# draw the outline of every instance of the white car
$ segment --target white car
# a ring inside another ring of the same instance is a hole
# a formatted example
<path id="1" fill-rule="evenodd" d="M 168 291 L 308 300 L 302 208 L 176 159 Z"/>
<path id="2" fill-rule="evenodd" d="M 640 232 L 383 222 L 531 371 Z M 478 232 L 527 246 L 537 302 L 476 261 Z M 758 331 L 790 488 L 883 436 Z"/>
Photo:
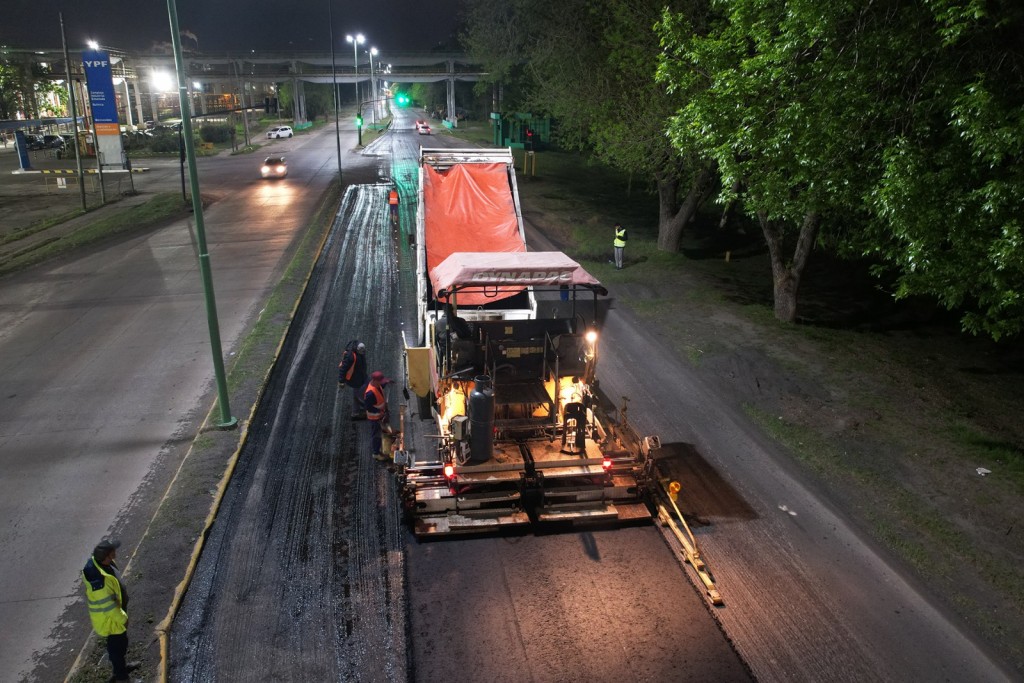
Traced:
<path id="1" fill-rule="evenodd" d="M 268 139 L 289 138 L 293 137 L 293 131 L 291 127 L 287 126 L 280 126 L 273 128 L 267 132 L 266 136 Z"/>
<path id="2" fill-rule="evenodd" d="M 425 123 L 417 123 L 417 132 L 422 135 L 430 135 L 431 131 L 430 126 Z"/>
<path id="3" fill-rule="evenodd" d="M 264 161 L 261 168 L 261 173 L 263 178 L 283 178 L 287 176 L 287 164 L 284 157 L 267 157 Z"/>

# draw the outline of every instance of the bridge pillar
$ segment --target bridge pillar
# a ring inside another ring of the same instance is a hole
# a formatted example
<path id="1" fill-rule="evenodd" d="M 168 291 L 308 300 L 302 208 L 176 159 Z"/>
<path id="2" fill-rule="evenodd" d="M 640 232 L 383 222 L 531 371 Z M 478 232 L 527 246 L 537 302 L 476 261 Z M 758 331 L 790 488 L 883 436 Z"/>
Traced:
<path id="1" fill-rule="evenodd" d="M 457 127 L 457 117 L 455 113 L 456 109 L 455 98 L 455 64 L 454 60 L 447 60 L 448 77 L 446 85 L 447 85 L 447 118 L 452 127 Z"/>
<path id="2" fill-rule="evenodd" d="M 144 122 L 145 118 L 143 108 L 141 92 L 141 78 L 137 77 L 136 76 L 134 85 L 135 103 L 136 104 L 137 120 L 139 127 L 144 128 Z"/>
<path id="3" fill-rule="evenodd" d="M 304 91 L 304 81 L 297 78 L 293 77 L 293 116 L 295 124 L 304 123 L 306 120 L 306 107 Z"/>

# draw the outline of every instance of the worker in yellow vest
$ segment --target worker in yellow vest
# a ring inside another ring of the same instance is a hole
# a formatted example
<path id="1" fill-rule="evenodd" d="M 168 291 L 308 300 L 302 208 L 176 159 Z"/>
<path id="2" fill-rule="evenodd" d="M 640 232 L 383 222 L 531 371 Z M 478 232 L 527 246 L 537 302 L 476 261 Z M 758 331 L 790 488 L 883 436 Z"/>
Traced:
<path id="1" fill-rule="evenodd" d="M 139 662 L 127 662 L 128 641 L 127 630 L 128 616 L 127 612 L 128 596 L 121 579 L 116 560 L 116 553 L 121 541 L 114 539 L 104 539 L 97 545 L 82 571 L 82 575 L 92 627 L 99 636 L 106 638 L 107 653 L 113 670 L 112 681 L 129 681 L 129 673 L 140 666 Z"/>
<path id="2" fill-rule="evenodd" d="M 623 265 L 623 254 L 627 239 L 627 233 L 626 229 L 622 227 L 620 223 L 615 223 L 614 229 L 615 233 L 613 244 L 614 250 L 614 260 L 616 269 L 622 269 Z"/>

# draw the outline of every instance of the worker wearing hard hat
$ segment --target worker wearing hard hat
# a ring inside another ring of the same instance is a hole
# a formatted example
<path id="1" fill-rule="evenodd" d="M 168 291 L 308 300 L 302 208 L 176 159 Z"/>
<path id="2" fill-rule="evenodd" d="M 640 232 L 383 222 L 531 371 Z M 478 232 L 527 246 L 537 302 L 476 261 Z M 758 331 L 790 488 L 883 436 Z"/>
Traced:
<path id="1" fill-rule="evenodd" d="M 379 461 L 387 461 L 391 459 L 390 454 L 382 453 L 382 437 L 383 431 L 390 431 L 388 406 L 385 394 L 384 387 L 393 381 L 379 371 L 374 371 L 371 375 L 364 394 L 364 405 L 366 412 L 366 417 L 371 427 L 371 440 L 372 456 Z"/>

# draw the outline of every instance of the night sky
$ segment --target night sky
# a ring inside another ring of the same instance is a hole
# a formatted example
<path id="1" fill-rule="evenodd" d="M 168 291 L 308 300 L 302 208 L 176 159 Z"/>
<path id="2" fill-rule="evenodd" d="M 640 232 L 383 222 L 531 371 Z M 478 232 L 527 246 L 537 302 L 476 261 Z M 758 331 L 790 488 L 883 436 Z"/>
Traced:
<path id="1" fill-rule="evenodd" d="M 79 49 L 91 38 L 103 46 L 131 50 L 146 50 L 155 42 L 170 42 L 167 2 L 158 0 L 1 0 L 0 5 L 0 46 L 21 48 L 50 49 L 61 47 L 59 12 L 63 12 L 70 49 Z M 329 51 L 328 0 L 176 0 L 179 28 L 198 37 L 198 50 L 208 53 L 228 51 L 271 50 Z M 368 2 L 333 0 L 334 31 L 338 49 L 351 48 L 345 41 L 345 33 L 364 33 L 369 44 L 383 51 L 426 51 L 447 40 L 457 29 L 459 0 L 379 0 Z M 196 44 L 188 37 L 181 39 L 185 48 Z"/>

